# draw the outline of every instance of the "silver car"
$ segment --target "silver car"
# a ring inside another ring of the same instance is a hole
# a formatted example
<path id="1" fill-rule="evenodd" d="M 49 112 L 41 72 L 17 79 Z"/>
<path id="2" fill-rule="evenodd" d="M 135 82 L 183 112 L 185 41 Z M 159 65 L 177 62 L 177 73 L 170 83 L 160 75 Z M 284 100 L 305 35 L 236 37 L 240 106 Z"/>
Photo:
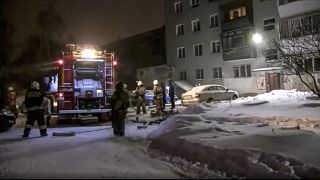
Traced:
<path id="1" fill-rule="evenodd" d="M 226 100 L 233 100 L 238 98 L 239 97 L 239 93 L 237 91 L 231 90 L 221 85 L 213 84 L 209 85 L 205 85 L 193 87 L 191 90 L 181 95 L 182 99 L 181 101 L 182 105 L 186 106 L 205 101 L 208 102 Z"/>

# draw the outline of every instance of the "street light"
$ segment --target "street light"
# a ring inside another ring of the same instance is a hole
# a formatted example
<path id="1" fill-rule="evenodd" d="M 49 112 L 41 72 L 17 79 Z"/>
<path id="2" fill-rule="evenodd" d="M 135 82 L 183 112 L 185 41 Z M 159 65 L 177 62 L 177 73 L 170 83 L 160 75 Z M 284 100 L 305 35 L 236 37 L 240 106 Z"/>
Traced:
<path id="1" fill-rule="evenodd" d="M 262 37 L 259 33 L 255 33 L 254 35 L 253 33 L 252 39 L 254 43 L 259 44 L 262 42 Z"/>

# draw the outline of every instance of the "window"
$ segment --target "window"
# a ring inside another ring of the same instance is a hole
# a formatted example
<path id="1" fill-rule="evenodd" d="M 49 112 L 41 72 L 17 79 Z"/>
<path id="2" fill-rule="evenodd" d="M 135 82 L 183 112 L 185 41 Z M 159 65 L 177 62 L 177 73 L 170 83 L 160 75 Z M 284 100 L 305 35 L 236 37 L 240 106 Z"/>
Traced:
<path id="1" fill-rule="evenodd" d="M 177 13 L 181 13 L 183 11 L 182 7 L 182 3 L 180 0 L 178 3 L 177 1 L 174 5 L 175 11 Z"/>
<path id="2" fill-rule="evenodd" d="M 279 6 L 282 5 L 287 4 L 292 2 L 299 1 L 297 0 L 279 0 Z"/>
<path id="3" fill-rule="evenodd" d="M 251 65 L 242 65 L 240 66 L 234 66 L 234 76 L 235 78 L 242 77 L 251 77 Z"/>
<path id="4" fill-rule="evenodd" d="M 186 80 L 186 71 L 180 71 L 180 80 Z"/>
<path id="5" fill-rule="evenodd" d="M 246 16 L 247 15 L 246 8 L 247 7 L 240 7 L 238 8 L 234 8 L 236 9 L 229 10 L 229 19 L 232 20 L 242 17 Z"/>
<path id="6" fill-rule="evenodd" d="M 197 20 L 193 20 L 192 23 L 192 30 L 193 32 L 198 31 L 200 31 L 200 20 L 199 19 Z"/>
<path id="7" fill-rule="evenodd" d="M 204 74 L 203 69 L 197 69 L 196 72 L 196 79 L 204 79 Z"/>
<path id="8" fill-rule="evenodd" d="M 267 31 L 274 29 L 275 29 L 275 18 L 270 18 L 272 19 L 268 19 L 264 20 L 264 30 Z"/>
<path id="9" fill-rule="evenodd" d="M 190 5 L 191 7 L 195 7 L 199 5 L 199 0 L 190 0 Z"/>
<path id="10" fill-rule="evenodd" d="M 297 18 L 290 19 L 288 20 L 284 20 L 280 21 L 280 38 L 297 37 L 299 37 L 316 33 L 319 33 L 320 31 L 320 14 L 316 14 L 309 16 L 305 16 Z"/>
<path id="11" fill-rule="evenodd" d="M 201 56 L 202 54 L 202 45 L 200 44 L 195 44 L 197 45 L 193 45 L 194 52 L 194 56 Z"/>
<path id="12" fill-rule="evenodd" d="M 211 44 L 211 53 L 219 53 L 220 51 L 220 41 L 212 41 Z"/>
<path id="13" fill-rule="evenodd" d="M 213 68 L 213 78 L 222 78 L 222 68 L 220 67 L 218 68 Z"/>
<path id="14" fill-rule="evenodd" d="M 178 24 L 180 25 L 176 25 L 176 35 L 183 35 L 184 33 L 184 29 L 183 24 Z"/>
<path id="15" fill-rule="evenodd" d="M 265 48 L 264 53 L 266 59 L 264 60 L 268 61 L 278 60 L 276 59 L 278 59 L 277 50 L 278 49 L 266 49 Z"/>
<path id="16" fill-rule="evenodd" d="M 305 70 L 305 71 L 309 72 L 313 72 L 313 68 L 312 63 L 313 60 L 312 59 L 308 59 L 306 60 L 305 60 L 304 64 L 305 68 L 304 66 Z"/>
<path id="17" fill-rule="evenodd" d="M 314 61 L 314 71 L 315 71 L 319 72 L 320 70 L 320 58 L 315 58 Z"/>
<path id="18" fill-rule="evenodd" d="M 210 17 L 210 23 L 209 28 L 214 28 L 219 26 L 218 15 L 216 14 L 212 15 Z"/>
<path id="19" fill-rule="evenodd" d="M 225 50 L 227 49 L 240 48 L 249 46 L 249 31 L 247 30 L 242 30 L 240 31 L 236 31 L 224 33 L 222 36 L 223 36 L 223 49 Z"/>
<path id="20" fill-rule="evenodd" d="M 180 58 L 185 58 L 185 48 L 184 47 L 180 47 L 178 48 L 177 49 L 177 57 Z"/>

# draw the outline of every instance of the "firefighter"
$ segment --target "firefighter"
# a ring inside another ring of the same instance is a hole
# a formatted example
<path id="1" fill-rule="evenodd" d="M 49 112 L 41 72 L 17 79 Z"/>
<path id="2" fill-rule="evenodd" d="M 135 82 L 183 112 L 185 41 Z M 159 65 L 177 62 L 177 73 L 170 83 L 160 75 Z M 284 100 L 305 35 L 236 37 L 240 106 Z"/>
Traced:
<path id="1" fill-rule="evenodd" d="M 128 93 L 124 90 L 124 87 L 122 82 L 118 82 L 116 85 L 116 90 L 112 96 L 110 102 L 112 110 L 111 114 L 112 116 L 112 123 L 113 131 L 115 136 L 124 136 L 125 128 L 125 121 L 128 105 L 129 107 L 129 97 Z"/>
<path id="2" fill-rule="evenodd" d="M 27 120 L 24 131 L 23 137 L 29 137 L 30 132 L 32 127 L 33 126 L 35 121 L 37 120 L 40 131 L 40 135 L 43 136 L 48 136 L 44 118 L 44 114 L 45 110 L 44 109 L 44 104 L 45 100 L 43 95 L 39 89 L 40 87 L 39 83 L 37 81 L 33 81 L 30 86 L 30 87 L 26 93 L 25 98 L 25 104 L 27 111 Z"/>
<path id="3" fill-rule="evenodd" d="M 175 94 L 175 90 L 172 80 L 170 80 L 169 83 L 169 94 L 171 105 L 171 109 L 174 110 L 175 108 L 175 98 L 174 100 Z"/>
<path id="4" fill-rule="evenodd" d="M 163 101 L 161 102 L 163 102 L 161 108 L 162 106 L 162 111 L 165 111 L 166 97 L 166 86 L 164 82 L 160 83 L 162 85 L 160 86 L 163 91 L 163 96 L 162 97 Z"/>
<path id="5" fill-rule="evenodd" d="M 154 95 L 154 99 L 156 107 L 156 114 L 159 115 L 163 115 L 162 106 L 163 108 L 163 90 L 160 86 L 157 80 L 154 80 L 153 82 L 154 88 L 153 86 Z"/>
<path id="6" fill-rule="evenodd" d="M 16 103 L 17 95 L 13 88 L 14 87 L 9 86 L 11 87 L 8 87 L 7 98 L 7 104 L 9 108 L 9 109 L 15 116 L 16 119 L 18 116 L 18 112 L 16 107 Z"/>
<path id="7" fill-rule="evenodd" d="M 136 114 L 139 115 L 140 113 L 140 109 L 142 108 L 143 115 L 144 114 L 148 113 L 146 111 L 146 103 L 145 96 L 146 88 L 145 88 L 143 83 L 140 81 L 138 81 L 136 91 L 135 90 L 137 101 L 137 105 L 136 103 L 137 109 Z"/>

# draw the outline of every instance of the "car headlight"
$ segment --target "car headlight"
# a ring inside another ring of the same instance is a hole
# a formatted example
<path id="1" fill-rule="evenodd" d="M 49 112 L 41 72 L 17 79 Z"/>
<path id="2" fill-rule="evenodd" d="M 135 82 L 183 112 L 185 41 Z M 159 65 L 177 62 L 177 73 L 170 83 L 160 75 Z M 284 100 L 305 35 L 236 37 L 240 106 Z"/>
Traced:
<path id="1" fill-rule="evenodd" d="M 103 91 L 101 89 L 97 89 L 99 90 L 96 90 L 97 97 L 103 97 Z"/>

